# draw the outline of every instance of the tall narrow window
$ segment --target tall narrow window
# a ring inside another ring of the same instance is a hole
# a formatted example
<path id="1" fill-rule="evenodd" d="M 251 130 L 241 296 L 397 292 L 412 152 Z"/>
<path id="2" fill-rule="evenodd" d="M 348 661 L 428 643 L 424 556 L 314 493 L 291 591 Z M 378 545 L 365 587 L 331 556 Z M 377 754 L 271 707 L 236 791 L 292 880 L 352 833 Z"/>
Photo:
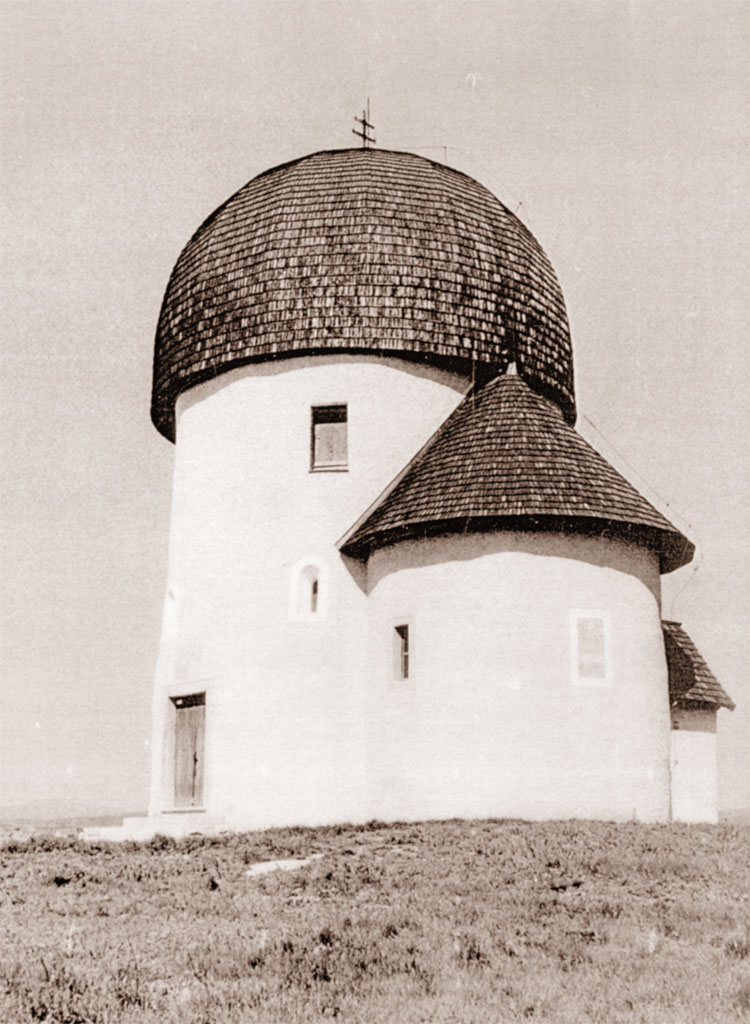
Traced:
<path id="1" fill-rule="evenodd" d="M 398 680 L 405 680 L 409 679 L 410 665 L 409 632 L 408 623 L 394 626 L 393 643 L 394 667 L 394 678 Z"/>
<path id="2" fill-rule="evenodd" d="M 289 621 L 322 621 L 326 619 L 329 593 L 328 576 L 325 564 L 314 559 L 304 559 L 293 566 L 291 571 L 288 612 Z"/>
<path id="3" fill-rule="evenodd" d="M 311 470 L 346 470 L 348 461 L 347 432 L 347 405 L 330 405 L 312 407 L 311 444 Z"/>
<path id="4" fill-rule="evenodd" d="M 572 672 L 574 681 L 585 684 L 604 684 L 610 681 L 608 618 L 607 613 L 595 612 L 573 611 L 571 615 Z"/>

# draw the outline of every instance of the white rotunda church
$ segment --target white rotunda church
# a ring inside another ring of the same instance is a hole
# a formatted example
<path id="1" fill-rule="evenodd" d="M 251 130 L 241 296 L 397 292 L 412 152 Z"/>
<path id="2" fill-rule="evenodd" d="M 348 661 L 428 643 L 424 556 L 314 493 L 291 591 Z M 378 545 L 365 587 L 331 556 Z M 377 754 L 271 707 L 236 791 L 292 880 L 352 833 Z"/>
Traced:
<path id="1" fill-rule="evenodd" d="M 691 561 L 693 546 L 577 433 L 571 345 L 563 297 L 547 257 L 525 226 L 485 188 L 457 170 L 408 153 L 359 149 L 317 153 L 266 172 L 248 183 L 205 221 L 182 252 L 167 287 L 156 336 L 152 419 L 176 450 L 168 578 L 153 705 L 153 773 L 149 817 L 125 822 L 130 834 L 395 819 L 486 817 L 716 820 L 716 710 L 732 705 L 680 625 L 660 619 L 660 577 Z"/>

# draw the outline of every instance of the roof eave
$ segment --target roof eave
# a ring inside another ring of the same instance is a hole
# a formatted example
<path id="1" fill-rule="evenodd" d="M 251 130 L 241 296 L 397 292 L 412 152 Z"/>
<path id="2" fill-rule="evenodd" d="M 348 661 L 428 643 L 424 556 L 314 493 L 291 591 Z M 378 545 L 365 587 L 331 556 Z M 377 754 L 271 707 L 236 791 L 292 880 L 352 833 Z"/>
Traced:
<path id="1" fill-rule="evenodd" d="M 704 697 L 691 697 L 684 694 L 674 698 L 671 702 L 671 707 L 689 710 L 716 710 L 723 707 L 731 711 L 735 710 L 736 705 L 722 689 L 722 694 L 715 699 L 707 699 Z"/>
<path id="2" fill-rule="evenodd" d="M 684 629 L 681 623 L 671 620 L 663 620 L 662 624 L 668 668 L 671 706 L 695 710 L 700 709 L 717 709 L 721 706 L 734 711 L 735 704 L 720 684 L 691 638 Z M 679 686 L 686 673 L 691 677 L 691 683 L 680 690 Z"/>
<path id="3" fill-rule="evenodd" d="M 660 572 L 668 573 L 690 562 L 694 549 L 692 543 L 676 531 L 672 533 L 652 527 L 601 517 L 519 514 L 489 516 L 483 515 L 424 520 L 405 523 L 387 529 L 368 531 L 364 522 L 359 528 L 353 527 L 338 544 L 341 554 L 364 561 L 368 559 L 373 550 L 408 540 L 470 532 L 519 531 L 570 533 L 601 536 L 606 535 L 628 540 L 657 552 L 659 556 Z"/>

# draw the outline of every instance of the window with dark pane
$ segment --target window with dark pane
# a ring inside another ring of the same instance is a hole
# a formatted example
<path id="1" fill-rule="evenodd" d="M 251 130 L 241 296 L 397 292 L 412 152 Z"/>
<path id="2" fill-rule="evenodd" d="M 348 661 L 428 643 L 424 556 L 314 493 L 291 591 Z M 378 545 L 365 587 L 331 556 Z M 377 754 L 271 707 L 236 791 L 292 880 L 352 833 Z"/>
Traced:
<path id="1" fill-rule="evenodd" d="M 311 470 L 342 470 L 347 468 L 348 451 L 347 446 L 347 405 L 330 405 L 313 407 L 312 412 L 311 443 Z"/>
<path id="2" fill-rule="evenodd" d="M 408 624 L 394 626 L 393 643 L 394 669 L 394 678 L 398 680 L 405 680 L 409 679 L 410 661 L 409 638 L 409 628 Z"/>

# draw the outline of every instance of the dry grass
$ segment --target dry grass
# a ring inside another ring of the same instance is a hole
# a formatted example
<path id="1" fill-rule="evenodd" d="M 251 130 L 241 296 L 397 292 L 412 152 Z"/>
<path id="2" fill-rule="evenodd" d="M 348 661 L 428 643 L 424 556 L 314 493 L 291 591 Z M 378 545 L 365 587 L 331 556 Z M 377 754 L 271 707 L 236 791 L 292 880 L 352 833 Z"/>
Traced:
<path id="1" fill-rule="evenodd" d="M 158 838 L 148 844 L 86 845 L 74 840 L 40 839 L 7 843 L 0 853 L 0 1021 L 46 1021 L 52 1024 L 143 1022 L 292 1024 L 331 1018 L 358 1024 L 457 1024 L 522 1021 L 670 1024 L 750 1020 L 750 829 L 744 827 L 652 826 L 599 823 L 524 823 L 499 821 L 287 830 L 175 841 Z M 250 863 L 277 857 L 301 857 L 315 852 L 325 855 L 297 872 L 246 878 Z"/>

